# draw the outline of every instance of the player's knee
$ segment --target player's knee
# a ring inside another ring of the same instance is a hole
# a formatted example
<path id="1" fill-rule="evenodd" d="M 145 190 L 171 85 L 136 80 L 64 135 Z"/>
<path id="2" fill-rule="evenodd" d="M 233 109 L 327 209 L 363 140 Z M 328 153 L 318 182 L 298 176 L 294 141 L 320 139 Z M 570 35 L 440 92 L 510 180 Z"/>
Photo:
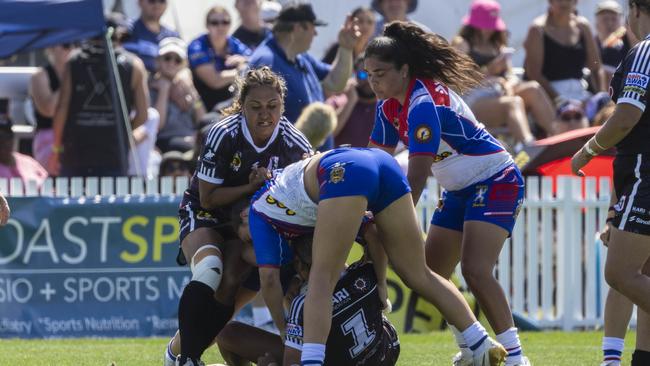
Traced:
<path id="1" fill-rule="evenodd" d="M 192 280 L 200 282 L 210 287 L 214 292 L 218 288 L 221 281 L 223 270 L 223 263 L 221 259 L 221 253 L 217 247 L 213 245 L 204 245 L 198 249 L 192 258 L 191 262 Z"/>
<path id="2" fill-rule="evenodd" d="M 490 270 L 485 270 L 484 266 L 478 265 L 469 261 L 461 261 L 461 271 L 464 278 L 467 283 L 471 287 L 480 286 L 481 282 L 493 276 Z"/>
<path id="3" fill-rule="evenodd" d="M 620 268 L 610 265 L 606 265 L 605 270 L 605 279 L 609 286 L 616 290 L 620 292 L 621 288 L 623 287 L 625 282 L 623 273 L 621 272 Z"/>

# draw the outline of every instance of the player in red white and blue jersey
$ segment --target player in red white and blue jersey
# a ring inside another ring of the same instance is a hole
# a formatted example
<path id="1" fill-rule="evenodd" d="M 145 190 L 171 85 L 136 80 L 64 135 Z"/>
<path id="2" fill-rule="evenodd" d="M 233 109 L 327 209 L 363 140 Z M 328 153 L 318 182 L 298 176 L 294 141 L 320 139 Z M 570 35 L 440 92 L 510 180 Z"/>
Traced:
<path id="1" fill-rule="evenodd" d="M 498 141 L 488 133 L 455 91 L 473 87 L 482 77 L 475 64 L 437 35 L 425 32 L 416 26 L 405 22 L 393 22 L 386 27 L 382 36 L 371 41 L 366 50 L 365 66 L 372 89 L 381 101 L 378 105 L 375 126 L 368 146 L 381 148 L 392 154 L 400 141 L 409 148 L 408 178 L 414 203 L 418 201 L 430 171 L 444 189 L 442 197 L 432 219 L 426 243 L 427 265 L 444 278 L 449 278 L 459 261 L 467 284 L 478 300 L 499 340 L 508 351 L 507 365 L 529 365 L 527 358 L 523 357 L 518 336 L 507 299 L 493 273 L 496 262 L 505 240 L 511 233 L 524 197 L 524 180 L 510 155 Z M 454 359 L 454 365 L 470 364 L 472 351 L 465 344 L 456 329 L 452 328 L 462 351 Z"/>

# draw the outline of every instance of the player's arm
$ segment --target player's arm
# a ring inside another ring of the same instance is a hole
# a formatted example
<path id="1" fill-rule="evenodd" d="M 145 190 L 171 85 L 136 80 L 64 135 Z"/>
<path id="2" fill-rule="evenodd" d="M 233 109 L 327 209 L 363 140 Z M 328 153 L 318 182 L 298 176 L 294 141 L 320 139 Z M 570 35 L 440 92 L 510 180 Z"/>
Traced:
<path id="1" fill-rule="evenodd" d="M 229 205 L 256 192 L 261 186 L 267 178 L 267 173 L 266 168 L 259 168 L 252 171 L 249 177 L 249 183 L 239 186 L 225 187 L 220 184 L 205 180 L 199 177 L 199 191 L 201 207 L 210 210 Z"/>
<path id="2" fill-rule="evenodd" d="M 368 147 L 373 148 L 378 148 L 392 155 L 394 155 L 395 150 L 398 143 L 399 139 L 396 129 L 389 121 L 384 110 L 384 103 L 379 103 L 376 108 L 375 121 L 369 142 Z"/>
<path id="3" fill-rule="evenodd" d="M 413 203 L 416 205 L 426 184 L 427 179 L 430 175 L 431 167 L 433 163 L 439 147 L 441 134 L 440 120 L 434 103 L 427 97 L 421 97 L 415 100 L 408 117 L 409 129 L 409 158 L 407 178 L 412 190 Z"/>
<path id="4" fill-rule="evenodd" d="M 291 347 L 285 346 L 284 351 L 284 355 L 283 366 L 296 366 L 300 365 L 301 355 L 301 351 Z"/>
<path id="5" fill-rule="evenodd" d="M 221 353 L 228 365 L 249 365 L 249 362 L 255 362 L 259 365 L 264 365 L 271 366 L 274 362 L 278 365 L 283 356 L 283 348 L 282 339 L 277 335 L 249 325 L 235 321 L 230 321 L 219 334 L 217 338 L 217 343 Z M 259 359 L 265 359 L 264 363 L 259 363 Z"/>

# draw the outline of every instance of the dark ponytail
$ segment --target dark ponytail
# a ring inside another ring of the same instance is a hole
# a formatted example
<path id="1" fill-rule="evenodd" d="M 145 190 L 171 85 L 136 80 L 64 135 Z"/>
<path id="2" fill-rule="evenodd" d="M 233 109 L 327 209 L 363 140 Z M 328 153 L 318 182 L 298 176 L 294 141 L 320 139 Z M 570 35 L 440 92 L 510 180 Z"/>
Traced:
<path id="1" fill-rule="evenodd" d="M 409 65 L 410 76 L 425 79 L 433 79 L 443 83 L 460 93 L 477 86 L 482 81 L 483 76 L 478 67 L 468 56 L 454 48 L 442 37 L 436 34 L 426 32 L 418 26 L 410 22 L 396 21 L 388 24 L 385 28 L 382 36 L 376 38 L 370 42 L 365 51 L 365 57 L 375 57 L 384 62 L 392 63 L 398 70 L 405 64 Z"/>

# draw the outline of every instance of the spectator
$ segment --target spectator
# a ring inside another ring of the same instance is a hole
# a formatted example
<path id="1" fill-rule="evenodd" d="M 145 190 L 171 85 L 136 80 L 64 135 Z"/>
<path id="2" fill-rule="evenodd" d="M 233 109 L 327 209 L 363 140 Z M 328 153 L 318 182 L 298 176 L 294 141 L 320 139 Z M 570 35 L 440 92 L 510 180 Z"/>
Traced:
<path id="1" fill-rule="evenodd" d="M 630 49 L 637 41 L 632 32 L 628 32 L 623 23 L 623 13 L 622 8 L 618 2 L 614 0 L 604 0 L 598 4 L 595 12 L 596 18 L 596 42 L 598 46 L 603 65 L 603 71 L 605 75 L 606 86 L 608 85 L 618 65 L 623 59 Z"/>
<path id="2" fill-rule="evenodd" d="M 0 115 L 0 178 L 21 178 L 26 185 L 28 181 L 35 181 L 37 186 L 41 186 L 48 176 L 46 170 L 35 160 L 31 157 L 20 153 L 14 150 L 14 134 L 12 130 L 12 123 L 10 119 Z M 0 199 L 0 206 L 3 204 Z"/>
<path id="3" fill-rule="evenodd" d="M 272 28 L 273 23 L 279 14 L 282 8 L 282 5 L 274 0 L 263 0 L 263 1 L 260 7 L 260 16 L 266 27 Z"/>
<path id="4" fill-rule="evenodd" d="M 59 104 L 53 122 L 54 135 L 53 154 L 48 164 L 50 170 L 63 176 L 122 176 L 127 174 L 128 152 L 126 126 L 121 126 L 122 119 L 115 115 L 107 65 L 103 36 L 90 39 L 67 63 L 61 87 Z M 146 70 L 141 60 L 121 47 L 120 41 L 126 31 L 121 18 L 111 13 L 107 20 L 107 26 L 115 29 L 113 36 L 117 66 L 127 107 L 131 112 L 130 127 L 134 129 L 146 121 L 149 101 Z"/>
<path id="5" fill-rule="evenodd" d="M 0 227 L 6 225 L 10 216 L 11 211 L 7 201 L 2 192 L 0 192 Z"/>
<path id="6" fill-rule="evenodd" d="M 247 67 L 247 60 L 251 53 L 250 49 L 236 38 L 228 35 L 231 23 L 231 16 L 223 6 L 213 6 L 206 15 L 206 25 L 208 32 L 193 40 L 190 44 L 188 50 L 190 67 L 192 71 L 193 80 L 207 110 L 212 110 L 218 103 L 223 102 L 232 98 L 234 92 L 229 88 L 239 73 Z"/>
<path id="7" fill-rule="evenodd" d="M 274 25 L 272 34 L 254 51 L 250 62 L 252 67 L 268 66 L 286 80 L 288 91 L 285 101 L 285 115 L 289 121 L 295 122 L 303 109 L 312 102 L 325 101 L 323 88 L 335 94 L 343 91 L 352 71 L 353 59 L 352 50 L 360 35 L 358 29 L 350 16 L 346 20 L 338 35 L 339 50 L 332 66 L 317 60 L 307 53 L 317 32 L 315 27 L 327 24 L 317 18 L 310 4 L 302 3 L 289 3 L 281 11 Z M 331 136 L 325 144 L 325 149 L 330 149 L 334 145 Z"/>
<path id="8" fill-rule="evenodd" d="M 124 44 L 124 48 L 140 57 L 148 71 L 155 72 L 155 60 L 158 55 L 158 48 L 160 41 L 168 37 L 180 37 L 179 33 L 164 26 L 159 22 L 167 7 L 167 0 L 138 0 L 138 4 L 141 10 L 141 16 L 129 26 L 129 36 Z"/>
<path id="9" fill-rule="evenodd" d="M 364 7 L 358 7 L 352 11 L 351 15 L 356 22 L 359 28 L 360 36 L 353 49 L 353 56 L 355 60 L 363 53 L 367 44 L 374 33 L 376 25 L 376 19 L 375 14 L 370 8 Z M 338 41 L 328 48 L 322 61 L 331 65 L 334 61 L 339 47 Z"/>
<path id="10" fill-rule="evenodd" d="M 253 51 L 270 33 L 270 29 L 263 24 L 261 17 L 261 8 L 262 0 L 235 0 L 235 7 L 238 12 L 240 17 L 241 25 L 237 28 L 233 34 L 233 37 L 237 38 Z"/>
<path id="11" fill-rule="evenodd" d="M 42 165 L 46 166 L 52 152 L 53 134 L 52 125 L 52 121 L 59 99 L 59 95 L 60 81 L 62 77 L 68 57 L 72 48 L 72 44 L 64 44 L 46 48 L 45 52 L 49 62 L 38 70 L 31 78 L 29 88 L 29 93 L 33 102 L 34 112 L 36 119 L 36 131 L 34 136 L 32 149 L 34 158 Z"/>
<path id="12" fill-rule="evenodd" d="M 161 42 L 159 54 L 156 60 L 157 70 L 150 84 L 152 102 L 154 107 L 160 115 L 160 122 L 156 145 L 163 153 L 174 150 L 185 152 L 193 148 L 195 144 L 196 122 L 202 118 L 206 112 L 200 97 L 191 82 L 189 85 L 189 89 L 185 91 L 183 100 L 188 102 L 180 105 L 172 98 L 170 92 L 173 87 L 173 81 L 177 75 L 187 69 L 187 61 L 186 44 L 179 38 L 167 38 Z"/>
<path id="13" fill-rule="evenodd" d="M 376 25 L 374 36 L 378 36 L 382 34 L 385 25 L 393 21 L 409 21 L 417 25 L 426 31 L 431 33 L 431 30 L 426 26 L 416 21 L 414 21 L 408 18 L 408 14 L 414 12 L 417 8 L 418 0 L 372 0 L 371 7 L 381 16 Z"/>
<path id="14" fill-rule="evenodd" d="M 296 122 L 295 127 L 304 134 L 310 144 L 317 150 L 321 147 L 327 138 L 327 137 L 331 135 L 337 125 L 337 116 L 335 110 L 329 105 L 319 102 L 314 102 L 306 107 L 301 114 Z"/>
<path id="15" fill-rule="evenodd" d="M 368 82 L 368 74 L 363 68 L 363 58 L 359 57 L 355 63 L 355 76 L 351 78 L 343 94 L 330 97 L 326 102 L 335 108 L 338 119 L 338 123 L 333 133 L 336 146 L 345 145 L 349 145 L 353 147 L 366 147 L 374 125 L 377 99 Z"/>
<path id="16" fill-rule="evenodd" d="M 504 124 L 508 126 L 510 131 L 519 142 L 526 143 L 533 140 L 526 111 L 530 110 L 534 118 L 547 135 L 553 135 L 552 126 L 555 111 L 554 107 L 545 92 L 536 81 L 522 82 L 513 74 L 510 59 L 513 50 L 507 47 L 507 32 L 506 25 L 499 15 L 500 11 L 500 4 L 493 0 L 478 0 L 473 2 L 469 13 L 463 20 L 463 26 L 452 42 L 455 47 L 469 56 L 479 67 L 486 78 L 482 86 L 469 91 L 463 98 L 480 121 L 492 127 Z"/>
<path id="17" fill-rule="evenodd" d="M 589 122 L 585 115 L 583 105 L 580 101 L 574 100 L 569 100 L 560 105 L 558 109 L 558 117 L 555 123 L 555 129 L 558 133 L 562 133 L 577 129 L 589 127 Z"/>
<path id="18" fill-rule="evenodd" d="M 569 99 L 584 101 L 591 95 L 587 90 L 587 85 L 583 78 L 583 68 L 588 67 L 591 72 L 591 80 L 596 91 L 604 90 L 605 86 L 601 71 L 599 53 L 587 19 L 576 15 L 576 8 L 577 0 L 550 0 L 548 13 L 540 16 L 534 20 L 530 27 L 524 44 L 526 51 L 525 70 L 528 78 L 537 81 L 541 85 L 557 106 Z"/>
<path id="19" fill-rule="evenodd" d="M 169 151 L 162 155 L 162 159 L 160 164 L 159 175 L 160 177 L 169 176 L 176 178 L 177 177 L 184 177 L 191 178 L 192 175 L 190 165 L 190 161 L 192 157 L 192 152 Z"/>

